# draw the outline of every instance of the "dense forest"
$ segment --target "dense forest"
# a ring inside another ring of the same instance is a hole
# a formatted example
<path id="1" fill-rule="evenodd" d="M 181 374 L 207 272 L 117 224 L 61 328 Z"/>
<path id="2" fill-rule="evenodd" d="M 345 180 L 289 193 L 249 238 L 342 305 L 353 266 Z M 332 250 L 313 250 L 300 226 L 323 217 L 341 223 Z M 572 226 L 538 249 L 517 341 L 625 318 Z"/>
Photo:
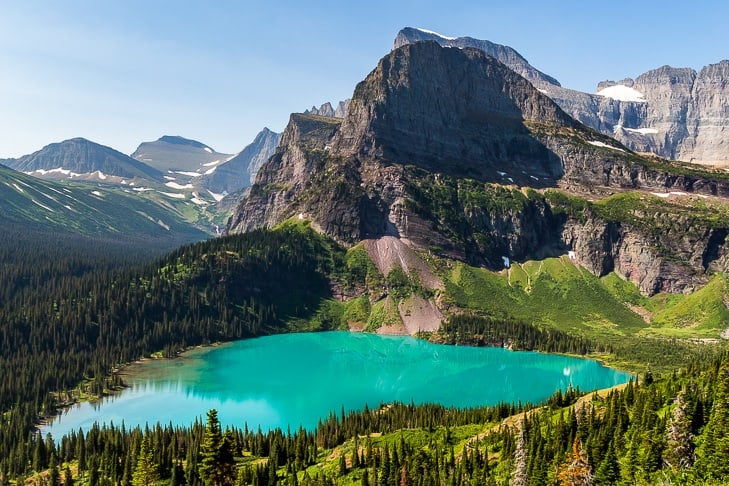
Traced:
<path id="1" fill-rule="evenodd" d="M 377 409 L 329 416 L 313 430 L 250 430 L 246 427 L 222 430 L 216 410 L 209 410 L 206 423 L 197 423 L 188 429 L 157 425 L 143 429 L 105 426 L 69 435 L 58 441 L 32 433 L 2 461 L 3 477 L 27 478 L 52 484 L 99 484 L 322 485 L 348 484 L 371 485 L 471 485 L 510 484 L 514 485 L 723 484 L 729 472 L 729 355 L 710 362 L 694 363 L 658 381 L 647 374 L 639 385 L 633 382 L 602 395 L 593 394 L 579 399 L 580 392 L 557 393 L 540 408 L 506 406 L 462 410 L 430 405 L 391 404 Z"/>
<path id="2" fill-rule="evenodd" d="M 215 411 L 209 412 L 208 421 L 187 429 L 156 425 L 143 430 L 100 426 L 62 438 L 41 437 L 34 425 L 62 405 L 89 396 L 98 396 L 122 384 L 113 372 L 116 366 L 156 352 L 169 357 L 190 346 L 278 332 L 333 329 L 342 325 L 341 310 L 331 304 L 342 289 L 363 288 L 373 284 L 365 272 L 354 271 L 344 249 L 302 225 L 289 224 L 276 229 L 216 239 L 183 247 L 167 254 L 127 242 L 67 238 L 47 239 L 19 229 L 17 235 L 0 235 L 0 350 L 0 484 L 29 478 L 46 483 L 131 484 L 433 484 L 592 484 L 565 481 L 568 462 L 596 484 L 652 482 L 665 476 L 673 481 L 709 481 L 712 473 L 724 476 L 714 452 L 728 449 L 729 439 L 720 434 L 725 402 L 729 397 L 729 361 L 720 366 L 712 346 L 703 346 L 691 366 L 653 383 L 650 373 L 641 385 L 632 384 L 601 399 L 583 401 L 576 390 L 554 396 L 545 407 L 528 411 L 520 423 L 508 418 L 527 409 L 513 405 L 467 410 L 397 404 L 350 414 L 331 415 L 312 431 L 250 431 L 246 427 L 221 431 Z M 513 320 L 458 313 L 429 339 L 452 344 L 491 345 L 579 354 L 601 351 L 627 354 L 656 351 L 642 347 L 617 349 L 591 340 Z M 669 435 L 678 426 L 692 461 L 678 464 Z M 375 285 L 396 285 L 382 276 Z M 671 353 L 675 347 L 661 345 L 662 352 Z"/>

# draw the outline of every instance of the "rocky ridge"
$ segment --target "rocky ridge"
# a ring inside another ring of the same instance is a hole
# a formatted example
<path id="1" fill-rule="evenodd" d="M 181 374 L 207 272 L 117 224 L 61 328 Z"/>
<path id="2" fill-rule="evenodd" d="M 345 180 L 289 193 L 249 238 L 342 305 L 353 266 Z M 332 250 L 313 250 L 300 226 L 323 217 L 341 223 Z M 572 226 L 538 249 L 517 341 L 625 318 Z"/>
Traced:
<path id="1" fill-rule="evenodd" d="M 339 102 L 335 110 L 330 102 L 326 102 L 319 107 L 313 106 L 309 109 L 305 110 L 303 113 L 307 115 L 314 115 L 339 118 L 344 118 L 348 107 L 351 100 L 347 99 Z"/>
<path id="2" fill-rule="evenodd" d="M 406 28 L 398 33 L 394 43 L 395 49 L 407 43 L 431 40 L 445 46 L 477 48 L 496 58 L 530 81 L 575 119 L 619 141 L 634 151 L 654 153 L 665 158 L 704 164 L 729 165 L 729 61 L 725 60 L 705 67 L 698 72 L 688 68 L 674 68 L 666 66 L 644 73 L 634 80 L 629 78 L 616 82 L 610 81 L 599 83 L 596 95 L 564 88 L 554 79 L 535 69 L 520 55 L 510 47 L 468 37 L 453 38 L 420 29 Z"/>
<path id="3" fill-rule="evenodd" d="M 162 180 L 162 173 L 146 164 L 138 161 L 109 147 L 98 144 L 82 138 L 76 138 L 56 143 L 52 143 L 33 153 L 16 159 L 5 159 L 3 164 L 15 170 L 36 176 L 53 179 L 99 180 L 104 181 L 110 178 L 133 180 L 139 178 L 157 181 Z"/>
<path id="4" fill-rule="evenodd" d="M 259 169 L 274 152 L 280 141 L 282 135 L 265 128 L 257 134 L 254 140 L 239 153 L 216 166 L 214 170 L 195 181 L 196 184 L 219 194 L 230 194 L 252 185 Z"/>
<path id="5" fill-rule="evenodd" d="M 238 232 L 273 226 L 289 218 L 309 219 L 314 227 L 345 244 L 391 236 L 419 248 L 497 269 L 509 262 L 568 253 L 598 276 L 613 270 L 636 283 L 644 293 L 689 291 L 706 281 L 706 271 L 728 271 L 726 236 L 729 224 L 721 208 L 707 212 L 682 210 L 661 198 L 673 192 L 729 196 L 729 181 L 725 175 L 639 156 L 616 141 L 578 123 L 530 83 L 481 50 L 444 48 L 433 42 L 420 42 L 393 49 L 355 90 L 345 119 L 293 114 L 275 155 L 262 167 L 248 197 L 229 220 L 229 231 Z M 607 199 L 604 207 L 580 197 L 565 195 L 564 190 L 599 198 L 608 193 L 643 189 L 644 197 Z"/>

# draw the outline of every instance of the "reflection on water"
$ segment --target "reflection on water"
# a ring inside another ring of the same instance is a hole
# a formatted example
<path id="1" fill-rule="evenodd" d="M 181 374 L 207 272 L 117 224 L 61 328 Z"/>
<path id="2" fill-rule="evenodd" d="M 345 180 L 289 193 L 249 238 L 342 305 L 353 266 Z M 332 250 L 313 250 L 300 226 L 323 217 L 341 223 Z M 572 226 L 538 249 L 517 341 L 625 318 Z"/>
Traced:
<path id="1" fill-rule="evenodd" d="M 600 366 L 597 362 L 564 356 L 510 351 L 499 348 L 478 348 L 435 345 L 408 337 L 393 337 L 340 332 L 272 336 L 242 341 L 213 348 L 195 350 L 181 359 L 150 361 L 133 368 L 126 378 L 131 386 L 120 394 L 93 404 L 82 404 L 71 409 L 47 428 L 56 438 L 80 427 L 87 429 L 96 421 L 131 426 L 157 423 L 187 425 L 203 419 L 207 409 L 216 408 L 223 423 L 257 428 L 313 426 L 332 411 L 360 409 L 394 401 L 422 403 L 431 402 L 460 407 L 490 405 L 502 402 L 540 402 L 559 389 L 566 390 L 569 385 L 586 390 L 607 387 L 626 382 L 631 375 Z"/>

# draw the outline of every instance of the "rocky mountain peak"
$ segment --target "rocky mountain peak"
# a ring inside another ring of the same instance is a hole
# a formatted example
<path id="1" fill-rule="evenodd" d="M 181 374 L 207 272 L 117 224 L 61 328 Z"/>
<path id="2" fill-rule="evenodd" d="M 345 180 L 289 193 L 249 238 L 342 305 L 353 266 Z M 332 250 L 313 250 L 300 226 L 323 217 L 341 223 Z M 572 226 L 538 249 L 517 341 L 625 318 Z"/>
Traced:
<path id="1" fill-rule="evenodd" d="M 511 47 L 498 44 L 485 40 L 475 39 L 471 37 L 453 37 L 445 36 L 429 30 L 407 27 L 397 33 L 394 43 L 394 50 L 404 45 L 422 41 L 434 41 L 443 46 L 462 48 L 470 47 L 478 49 L 495 58 L 540 88 L 544 85 L 560 86 L 559 82 L 554 78 L 534 68 L 524 57 Z"/>
<path id="2" fill-rule="evenodd" d="M 524 123 L 531 121 L 571 127 L 575 122 L 555 104 L 525 80 L 494 58 L 477 49 L 458 49 L 442 47 L 436 42 L 426 41 L 402 45 L 383 58 L 375 69 L 356 88 L 346 117 L 332 143 L 333 151 L 345 155 L 374 156 L 450 173 L 468 172 L 471 177 L 490 178 L 498 171 L 528 171 L 552 178 L 559 176 L 561 168 L 529 135 Z"/>
<path id="3" fill-rule="evenodd" d="M 330 102 L 326 102 L 319 107 L 313 106 L 309 109 L 305 110 L 303 113 L 307 115 L 314 115 L 339 118 L 344 118 L 347 109 L 349 105 L 350 99 L 345 99 L 347 100 L 339 101 L 335 109 Z"/>

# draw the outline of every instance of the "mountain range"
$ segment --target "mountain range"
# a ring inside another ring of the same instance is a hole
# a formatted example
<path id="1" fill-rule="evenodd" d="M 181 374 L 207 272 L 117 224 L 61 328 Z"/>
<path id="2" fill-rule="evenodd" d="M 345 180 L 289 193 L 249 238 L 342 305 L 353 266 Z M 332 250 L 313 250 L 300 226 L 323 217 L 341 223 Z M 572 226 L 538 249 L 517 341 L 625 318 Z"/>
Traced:
<path id="1" fill-rule="evenodd" d="M 381 59 L 376 68 L 356 87 L 344 119 L 300 114 L 292 115 L 276 154 L 262 167 L 249 195 L 230 219 L 228 230 L 233 233 L 274 226 L 290 218 L 309 220 L 314 227 L 347 246 L 365 241 L 388 241 L 390 245 L 406 245 L 497 270 L 512 262 L 566 254 L 598 276 L 614 272 L 635 284 L 646 296 L 661 292 L 691 292 L 707 282 L 711 272 L 729 270 L 728 224 L 724 203 L 713 196 L 729 196 L 729 178 L 726 173 L 639 154 L 606 135 L 575 120 L 540 89 L 495 58 L 476 48 L 452 49 L 430 40 L 403 44 Z M 379 259 L 376 244 L 370 258 Z"/>
<path id="2" fill-rule="evenodd" d="M 398 33 L 394 43 L 395 48 L 410 43 L 427 40 L 435 41 L 441 45 L 460 48 L 471 47 L 479 49 L 501 61 L 511 69 L 523 76 L 554 101 L 567 113 L 579 121 L 619 141 L 633 151 L 653 153 L 668 159 L 707 164 L 729 164 L 729 61 L 725 60 L 705 67 L 698 72 L 690 68 L 677 68 L 663 66 L 640 75 L 636 79 L 626 78 L 620 81 L 605 81 L 598 84 L 596 94 L 591 94 L 565 88 L 555 79 L 537 70 L 512 48 L 468 37 L 449 37 L 421 29 L 405 28 Z"/>

